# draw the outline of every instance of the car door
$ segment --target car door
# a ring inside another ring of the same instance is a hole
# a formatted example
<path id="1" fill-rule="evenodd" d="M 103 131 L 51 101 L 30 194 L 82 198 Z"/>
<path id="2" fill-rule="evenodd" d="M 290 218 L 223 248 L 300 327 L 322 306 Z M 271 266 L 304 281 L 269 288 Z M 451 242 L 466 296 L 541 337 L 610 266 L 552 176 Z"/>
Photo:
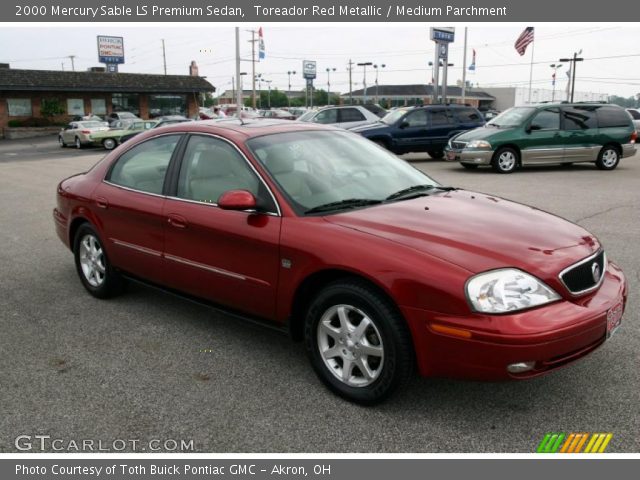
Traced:
<path id="1" fill-rule="evenodd" d="M 396 123 L 396 127 L 394 135 L 398 153 L 417 151 L 426 151 L 428 122 L 426 109 L 416 109 L 409 112 Z"/>
<path id="2" fill-rule="evenodd" d="M 164 206 L 165 232 L 164 262 L 169 286 L 196 296 L 251 314 L 267 318 L 274 317 L 279 266 L 279 244 L 281 220 L 273 197 L 248 161 L 233 144 L 221 138 L 207 135 L 192 135 L 189 139 L 173 189 Z M 263 206 L 262 212 L 222 210 L 216 203 L 223 192 L 237 189 L 249 190 L 258 200 L 258 204 Z"/>
<path id="3" fill-rule="evenodd" d="M 598 107 L 586 105 L 584 106 L 568 106 L 562 108 L 562 115 L 564 146 L 564 151 L 563 162 L 570 162 L 594 161 L 596 159 L 601 146 L 595 141 L 598 133 L 597 126 L 597 121 L 595 109 Z"/>
<path id="4" fill-rule="evenodd" d="M 93 201 L 99 216 L 110 259 L 115 266 L 144 279 L 160 283 L 165 279 L 161 259 L 164 242 L 164 226 L 165 220 L 163 216 L 165 178 L 171 159 L 182 136 L 178 134 L 160 136 L 146 141 L 123 153 L 114 163 L 103 181 L 93 193 Z"/>
<path id="5" fill-rule="evenodd" d="M 439 107 L 427 109 L 428 129 L 423 143 L 426 149 L 433 151 L 442 151 L 447 144 L 451 133 L 455 127 L 454 121 L 448 108 L 443 107 Z"/>
<path id="6" fill-rule="evenodd" d="M 367 123 L 367 120 L 364 114 L 356 108 L 348 107 L 344 108 L 338 109 L 338 126 L 346 129 L 358 126 Z"/>
<path id="7" fill-rule="evenodd" d="M 529 123 L 525 128 L 525 132 L 521 144 L 522 164 L 530 164 L 559 163 L 563 161 L 564 153 L 565 132 L 560 130 L 560 109 L 557 107 L 549 107 L 539 111 L 534 115 Z"/>
<path id="8" fill-rule="evenodd" d="M 65 143 L 73 143 L 75 140 L 75 133 L 78 127 L 76 122 L 72 122 L 66 126 L 65 129 L 62 134 L 63 139 Z"/>

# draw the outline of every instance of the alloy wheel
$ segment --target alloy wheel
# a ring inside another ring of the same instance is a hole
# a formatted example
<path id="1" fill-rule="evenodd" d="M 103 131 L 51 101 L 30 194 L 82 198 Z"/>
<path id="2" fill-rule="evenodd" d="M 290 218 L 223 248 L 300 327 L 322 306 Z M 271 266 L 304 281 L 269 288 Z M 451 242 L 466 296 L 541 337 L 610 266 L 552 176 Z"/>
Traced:
<path id="1" fill-rule="evenodd" d="M 93 287 L 100 287 L 105 280 L 106 270 L 105 260 L 102 248 L 97 238 L 91 234 L 87 234 L 80 239 L 79 259 L 81 268 L 86 281 Z"/>

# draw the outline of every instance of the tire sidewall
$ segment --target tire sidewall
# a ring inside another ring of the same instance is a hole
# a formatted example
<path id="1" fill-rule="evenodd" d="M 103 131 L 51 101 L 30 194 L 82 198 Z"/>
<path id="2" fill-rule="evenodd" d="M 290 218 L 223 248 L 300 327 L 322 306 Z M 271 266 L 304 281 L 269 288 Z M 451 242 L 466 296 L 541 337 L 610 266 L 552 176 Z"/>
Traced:
<path id="1" fill-rule="evenodd" d="M 75 146 L 77 149 L 81 149 L 82 147 L 82 145 L 79 138 L 77 136 L 75 139 Z"/>
<path id="2" fill-rule="evenodd" d="M 116 141 L 113 139 L 109 139 L 111 138 L 103 140 L 103 145 L 106 150 L 113 150 L 116 146 Z"/>
<path id="3" fill-rule="evenodd" d="M 78 228 L 74 240 L 74 247 L 73 251 L 76 269 L 78 275 L 84 288 L 92 295 L 98 298 L 107 298 L 113 295 L 121 285 L 121 281 L 118 275 L 113 269 L 109 260 L 103 241 L 94 227 L 87 222 Z M 105 275 L 104 280 L 101 285 L 95 287 L 90 284 L 85 276 L 81 266 L 80 259 L 79 250 L 81 239 L 89 234 L 93 235 L 98 242 L 101 248 L 105 266 Z"/>
<path id="4" fill-rule="evenodd" d="M 512 173 L 518 168 L 520 161 L 520 157 L 517 151 L 512 148 L 504 147 L 497 150 L 493 157 L 492 162 L 492 166 L 495 171 L 502 174 L 507 174 Z M 505 152 L 509 152 L 513 154 L 515 158 L 514 164 L 511 169 L 506 170 L 500 167 L 499 161 L 499 157 Z"/>
<path id="5" fill-rule="evenodd" d="M 354 285 L 337 283 L 326 287 L 313 301 L 307 313 L 305 324 L 305 342 L 308 356 L 315 371 L 322 381 L 334 392 L 347 400 L 366 405 L 378 403 L 390 395 L 396 388 L 400 382 L 399 365 L 400 342 L 395 328 L 387 319 L 390 307 L 369 290 L 360 288 Z M 339 304 L 345 304 L 354 306 L 366 314 L 374 323 L 381 337 L 384 350 L 384 357 L 382 371 L 377 379 L 370 385 L 363 387 L 352 387 L 345 384 L 335 377 L 325 364 L 318 347 L 317 334 L 318 325 L 323 315 L 329 308 Z"/>
<path id="6" fill-rule="evenodd" d="M 619 151 L 614 146 L 608 145 L 602 148 L 598 156 L 598 159 L 596 163 L 597 167 L 602 170 L 614 170 L 619 164 L 621 159 L 621 155 Z M 615 151 L 617 158 L 615 164 L 611 166 L 605 166 L 603 159 L 605 153 L 610 150 Z"/>

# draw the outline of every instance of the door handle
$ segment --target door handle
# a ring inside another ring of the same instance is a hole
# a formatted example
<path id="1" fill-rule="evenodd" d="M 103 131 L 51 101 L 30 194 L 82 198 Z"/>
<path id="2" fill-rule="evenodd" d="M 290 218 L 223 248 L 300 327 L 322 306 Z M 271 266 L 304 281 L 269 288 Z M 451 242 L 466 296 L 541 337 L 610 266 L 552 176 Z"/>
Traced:
<path id="1" fill-rule="evenodd" d="M 109 204 L 107 199 L 103 197 L 96 197 L 95 202 L 97 207 L 104 209 L 107 209 Z"/>
<path id="2" fill-rule="evenodd" d="M 186 219 L 182 216 L 173 214 L 169 214 L 167 219 L 167 223 L 171 226 L 177 228 L 184 229 L 186 228 L 188 223 Z"/>

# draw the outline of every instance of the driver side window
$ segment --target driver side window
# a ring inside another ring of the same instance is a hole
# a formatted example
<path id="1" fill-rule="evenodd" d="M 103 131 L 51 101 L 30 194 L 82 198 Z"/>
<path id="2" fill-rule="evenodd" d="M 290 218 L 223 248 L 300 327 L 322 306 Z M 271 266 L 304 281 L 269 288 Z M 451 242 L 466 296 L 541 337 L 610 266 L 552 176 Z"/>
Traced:
<path id="1" fill-rule="evenodd" d="M 330 109 L 328 110 L 321 111 L 314 117 L 313 121 L 314 123 L 325 124 L 338 123 L 337 114 L 337 109 Z"/>
<path id="2" fill-rule="evenodd" d="M 423 108 L 422 110 L 418 110 L 408 113 L 405 117 L 403 122 L 407 122 L 409 127 L 427 127 L 427 116 L 426 112 Z"/>
<path id="3" fill-rule="evenodd" d="M 560 113 L 558 108 L 554 108 L 552 109 L 546 109 L 539 112 L 533 119 L 531 123 L 531 128 L 534 130 L 559 130 L 560 126 Z"/>

